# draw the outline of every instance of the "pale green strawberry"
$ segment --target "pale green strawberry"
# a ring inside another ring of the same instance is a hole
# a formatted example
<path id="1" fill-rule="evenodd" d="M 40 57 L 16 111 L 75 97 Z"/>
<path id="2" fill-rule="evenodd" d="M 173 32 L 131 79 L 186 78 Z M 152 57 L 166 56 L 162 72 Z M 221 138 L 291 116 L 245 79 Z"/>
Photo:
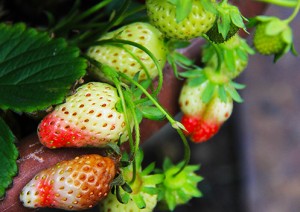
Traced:
<path id="1" fill-rule="evenodd" d="M 253 43 L 255 48 L 260 54 L 265 55 L 274 55 L 274 61 L 278 60 L 281 56 L 290 51 L 295 55 L 298 54 L 294 48 L 293 39 L 293 32 L 290 26 L 288 21 L 279 19 L 278 17 L 268 16 L 259 16 L 254 19 L 256 22 L 256 30 L 253 39 Z"/>
<path id="2" fill-rule="evenodd" d="M 154 79 L 158 74 L 158 70 L 155 64 L 148 54 L 142 50 L 131 45 L 121 45 L 104 44 L 106 45 L 93 46 L 88 49 L 87 55 L 101 63 L 102 63 L 114 68 L 118 71 L 124 73 L 133 78 L 140 71 L 139 80 L 144 80 L 148 78 L 147 73 L 139 62 L 138 59 L 145 66 L 151 79 Z M 113 39 L 120 39 L 135 42 L 147 48 L 155 57 L 158 60 L 160 68 L 164 67 L 166 60 L 166 47 L 162 35 L 162 33 L 153 26 L 148 23 L 141 22 L 137 22 L 122 27 L 114 31 L 107 33 L 98 40 Z M 105 79 L 101 70 L 94 67 L 90 70 L 93 74 L 101 79 Z"/>
<path id="3" fill-rule="evenodd" d="M 201 1 L 197 0 L 192 0 L 192 7 L 190 12 L 186 18 L 179 22 L 177 21 L 176 16 L 176 6 L 167 0 L 146 0 L 147 13 L 151 23 L 164 33 L 167 38 L 182 40 L 189 40 L 201 36 L 207 32 L 213 25 L 215 21 L 216 17 L 213 13 L 205 9 Z"/>

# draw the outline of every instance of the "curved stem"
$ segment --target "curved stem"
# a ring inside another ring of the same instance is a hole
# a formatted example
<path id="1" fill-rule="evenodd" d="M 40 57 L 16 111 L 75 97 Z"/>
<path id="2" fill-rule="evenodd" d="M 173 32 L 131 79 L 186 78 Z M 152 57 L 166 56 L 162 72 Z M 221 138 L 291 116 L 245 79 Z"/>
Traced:
<path id="1" fill-rule="evenodd" d="M 122 109 L 123 109 L 124 117 L 126 125 L 126 127 L 129 139 L 130 151 L 132 152 L 136 151 L 135 150 L 134 144 L 131 131 L 131 128 L 129 116 L 127 112 L 126 104 L 126 100 L 124 96 L 124 94 L 119 81 L 118 80 L 114 80 L 114 83 L 116 87 L 118 92 L 121 99 Z"/>
<path id="2" fill-rule="evenodd" d="M 187 165 L 189 163 L 190 157 L 190 149 L 187 141 L 181 129 L 181 124 L 174 120 L 170 114 L 155 100 L 147 90 L 142 87 L 139 83 L 133 80 L 125 74 L 121 73 L 120 72 L 120 76 L 125 78 L 125 79 L 129 81 L 139 88 L 160 111 L 165 114 L 165 115 L 167 119 L 170 123 L 172 127 L 176 129 L 182 140 L 184 145 L 184 161 L 183 165 L 177 173 L 175 173 L 175 175 L 179 174 Z"/>
<path id="3" fill-rule="evenodd" d="M 292 14 L 286 19 L 285 20 L 286 23 L 289 23 L 294 20 L 294 19 L 297 15 L 300 9 L 300 0 L 298 0 L 297 4 Z"/>
<path id="4" fill-rule="evenodd" d="M 158 61 L 151 51 L 150 51 L 145 47 L 144 46 L 132 41 L 117 39 L 106 39 L 108 40 L 103 40 L 97 41 L 92 44 L 89 45 L 92 46 L 96 45 L 113 44 L 124 44 L 131 45 L 142 50 L 143 51 L 151 58 L 155 65 L 158 71 L 158 83 L 157 88 L 153 91 L 153 95 L 156 96 L 157 96 L 160 91 L 162 87 L 163 79 L 163 74 L 162 69 Z"/>

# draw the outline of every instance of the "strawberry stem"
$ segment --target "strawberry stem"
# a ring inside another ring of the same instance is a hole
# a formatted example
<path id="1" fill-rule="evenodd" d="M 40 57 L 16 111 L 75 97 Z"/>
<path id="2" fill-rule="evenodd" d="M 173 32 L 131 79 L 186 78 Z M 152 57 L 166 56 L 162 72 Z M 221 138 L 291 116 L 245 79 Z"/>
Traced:
<path id="1" fill-rule="evenodd" d="M 184 148 L 184 161 L 183 165 L 177 173 L 175 173 L 175 175 L 179 174 L 188 164 L 190 159 L 190 149 L 186 138 L 183 133 L 181 129 L 182 128 L 180 123 L 173 119 L 171 115 L 158 103 L 146 89 L 137 82 L 132 79 L 125 74 L 119 72 L 120 76 L 129 81 L 140 89 L 159 110 L 165 115 L 167 119 L 170 123 L 172 127 L 176 129 L 181 138 L 183 142 Z"/>
<path id="2" fill-rule="evenodd" d="M 297 4 L 293 12 L 285 21 L 288 25 L 291 21 L 295 20 L 294 19 L 297 15 L 300 9 L 300 0 L 298 0 L 297 3 Z"/>

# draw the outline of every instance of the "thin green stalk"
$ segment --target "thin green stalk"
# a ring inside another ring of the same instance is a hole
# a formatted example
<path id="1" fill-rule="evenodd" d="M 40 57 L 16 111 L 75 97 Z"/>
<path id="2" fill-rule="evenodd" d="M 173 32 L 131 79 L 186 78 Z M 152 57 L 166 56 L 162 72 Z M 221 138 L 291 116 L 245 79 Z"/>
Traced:
<path id="1" fill-rule="evenodd" d="M 138 44 L 138 43 L 126 40 L 116 39 L 106 39 L 108 40 L 103 40 L 97 41 L 92 44 L 89 44 L 89 46 L 103 45 L 106 44 L 124 44 L 131 45 L 140 49 L 150 56 L 155 65 L 158 71 L 158 83 L 156 88 L 153 92 L 153 95 L 157 96 L 160 91 L 162 87 L 163 79 L 163 74 L 162 69 L 160 66 L 159 62 L 153 54 L 152 52 L 142 45 Z"/>
<path id="2" fill-rule="evenodd" d="M 126 101 L 124 97 L 124 94 L 121 86 L 119 81 L 115 79 L 116 80 L 113 80 L 119 94 L 119 96 L 121 100 L 122 107 L 124 115 L 125 123 L 126 123 L 126 127 L 129 139 L 130 151 L 133 152 L 135 151 L 134 144 L 131 131 L 131 127 L 129 119 L 129 116 L 127 112 Z"/>
<path id="3" fill-rule="evenodd" d="M 120 73 L 119 72 L 120 76 L 129 81 L 141 90 L 158 109 L 163 113 L 164 113 L 167 119 L 170 123 L 172 127 L 176 129 L 181 138 L 183 142 L 184 148 L 184 161 L 183 165 L 177 173 L 175 173 L 175 175 L 179 174 L 188 164 L 190 159 L 190 149 L 187 141 L 186 138 L 181 130 L 178 122 L 172 118 L 172 116 L 158 103 L 147 90 L 143 88 L 140 84 L 129 77 L 126 74 Z"/>
<path id="4" fill-rule="evenodd" d="M 137 152 L 138 152 L 140 141 L 140 132 L 139 123 L 134 109 L 135 107 L 134 102 L 133 104 L 132 97 L 131 99 L 129 95 L 128 97 L 128 93 L 124 93 L 126 94 L 124 95 L 128 105 L 133 118 L 134 126 L 135 139 L 133 140 L 135 141 L 134 146 L 134 150 L 131 154 L 130 158 L 133 159 L 133 174 L 132 178 L 130 182 L 130 184 L 134 183 L 134 182 L 136 179 L 137 166 L 135 158 Z"/>
<path id="5" fill-rule="evenodd" d="M 291 21 L 293 21 L 295 17 L 296 17 L 299 12 L 300 8 L 300 0 L 298 0 L 297 3 L 297 4 L 292 14 L 286 19 L 285 20 L 285 21 L 288 25 Z"/>

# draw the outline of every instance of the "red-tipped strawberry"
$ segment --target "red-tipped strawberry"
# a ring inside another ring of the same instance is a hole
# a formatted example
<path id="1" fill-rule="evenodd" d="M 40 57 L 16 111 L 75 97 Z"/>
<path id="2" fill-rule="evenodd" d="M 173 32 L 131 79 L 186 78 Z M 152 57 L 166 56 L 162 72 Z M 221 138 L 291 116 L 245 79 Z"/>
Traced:
<path id="1" fill-rule="evenodd" d="M 68 161 L 63 161 L 50 168 L 44 170 L 37 174 L 23 189 L 20 195 L 20 199 L 23 203 L 25 207 L 35 208 L 44 207 L 57 208 L 67 210 L 81 210 L 93 207 L 102 199 L 107 196 L 107 195 L 110 190 L 110 185 L 116 174 L 116 166 L 114 160 L 108 157 L 104 157 L 94 154 L 89 155 L 84 155 Z"/>
<path id="2" fill-rule="evenodd" d="M 187 130 L 186 135 L 188 135 L 192 141 L 197 142 L 203 142 L 209 139 L 217 133 L 221 125 L 230 117 L 233 107 L 233 103 L 231 98 L 227 96 L 227 101 L 223 102 L 216 94 L 212 94 L 212 96 L 208 102 L 204 102 L 201 97 L 203 96 L 206 91 L 209 81 L 205 82 L 198 86 L 190 86 L 188 82 L 184 84 L 180 94 L 179 103 L 182 113 L 183 111 L 182 123 Z"/>
<path id="3" fill-rule="evenodd" d="M 94 46 L 88 49 L 87 55 L 99 62 L 114 68 L 118 71 L 124 73 L 133 78 L 140 71 L 139 80 L 144 80 L 149 77 L 152 79 L 158 76 L 158 69 L 150 56 L 144 51 L 132 45 L 125 45 L 118 43 L 119 45 L 107 43 L 102 45 Z M 166 47 L 162 35 L 162 33 L 149 23 L 137 22 L 122 27 L 114 31 L 107 33 L 98 40 L 115 39 L 120 39 L 136 43 L 143 46 L 149 50 L 158 61 L 160 68 L 164 67 L 166 60 Z M 91 67 L 91 72 L 97 77 L 101 79 L 106 79 L 102 72 L 95 67 Z"/>
<path id="4" fill-rule="evenodd" d="M 92 82 L 81 86 L 77 89 L 75 93 L 67 98 L 65 103 L 56 107 L 54 111 L 47 115 L 40 123 L 38 129 L 38 133 L 41 143 L 49 148 L 72 147 L 85 147 L 89 146 L 100 147 L 104 146 L 110 142 L 117 142 L 121 138 L 121 142 L 126 141 L 128 136 L 127 129 L 123 113 L 117 111 L 116 105 L 120 100 L 116 88 L 106 83 Z"/>

